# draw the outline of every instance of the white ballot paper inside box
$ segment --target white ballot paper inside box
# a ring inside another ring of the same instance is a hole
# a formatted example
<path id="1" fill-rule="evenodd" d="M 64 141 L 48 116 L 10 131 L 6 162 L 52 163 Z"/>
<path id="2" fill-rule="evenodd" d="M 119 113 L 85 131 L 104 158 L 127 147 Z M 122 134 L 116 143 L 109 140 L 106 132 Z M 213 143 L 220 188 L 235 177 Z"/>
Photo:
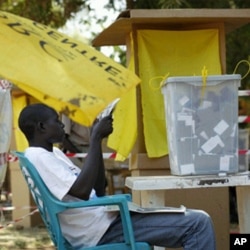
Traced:
<path id="1" fill-rule="evenodd" d="M 128 205 L 129 211 L 141 213 L 185 213 L 186 209 L 186 207 L 182 205 L 179 207 L 171 207 L 167 206 L 159 207 L 142 207 L 139 205 L 133 202 L 128 202 Z M 119 211 L 119 209 L 118 205 L 110 205 L 106 206 L 106 212 L 115 211 Z"/>

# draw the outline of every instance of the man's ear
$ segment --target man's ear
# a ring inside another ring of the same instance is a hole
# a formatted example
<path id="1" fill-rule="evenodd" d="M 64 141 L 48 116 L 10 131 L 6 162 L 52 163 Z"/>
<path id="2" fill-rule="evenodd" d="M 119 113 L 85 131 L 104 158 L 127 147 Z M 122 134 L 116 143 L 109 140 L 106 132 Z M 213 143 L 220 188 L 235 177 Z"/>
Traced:
<path id="1" fill-rule="evenodd" d="M 43 122 L 38 122 L 37 126 L 38 130 L 42 132 L 43 131 L 45 130 Z"/>

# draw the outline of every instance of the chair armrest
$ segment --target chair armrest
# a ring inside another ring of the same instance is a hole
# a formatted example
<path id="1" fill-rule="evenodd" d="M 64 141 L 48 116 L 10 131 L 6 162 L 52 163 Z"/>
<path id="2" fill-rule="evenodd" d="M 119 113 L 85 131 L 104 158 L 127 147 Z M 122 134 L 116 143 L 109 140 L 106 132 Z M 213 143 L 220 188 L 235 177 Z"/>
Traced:
<path id="1" fill-rule="evenodd" d="M 69 202 L 64 202 L 56 200 L 58 201 L 56 202 L 63 203 L 63 206 L 69 208 L 77 208 L 82 207 L 97 206 L 116 205 L 128 204 L 126 203 L 129 201 L 131 201 L 131 195 L 129 194 L 119 194 L 115 195 L 111 195 L 100 197 L 93 199 L 85 201 Z"/>
<path id="2" fill-rule="evenodd" d="M 131 249 L 136 249 L 135 247 L 135 243 L 132 224 L 128 207 L 128 201 L 131 201 L 131 195 L 127 194 L 118 194 L 116 195 L 111 195 L 97 198 L 86 201 L 72 202 L 62 202 L 57 200 L 58 203 L 63 203 L 63 205 L 66 209 L 69 208 L 73 209 L 76 208 L 84 207 L 97 206 L 116 205 L 119 207 L 120 217 L 121 215 L 122 225 L 123 229 L 124 239 L 126 243 L 131 244 Z"/>

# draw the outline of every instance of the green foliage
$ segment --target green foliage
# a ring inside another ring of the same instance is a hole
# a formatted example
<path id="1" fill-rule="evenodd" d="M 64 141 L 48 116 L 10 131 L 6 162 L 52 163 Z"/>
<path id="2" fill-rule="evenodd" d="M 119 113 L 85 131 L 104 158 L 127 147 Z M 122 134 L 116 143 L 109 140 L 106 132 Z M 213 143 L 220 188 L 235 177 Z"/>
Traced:
<path id="1" fill-rule="evenodd" d="M 79 0 L 20 0 L 0 0 L 0 9 L 4 11 L 10 12 L 30 19 L 43 24 L 56 28 L 63 26 L 70 17 L 75 13 L 85 6 L 85 1 Z"/>
<path id="2" fill-rule="evenodd" d="M 16 239 L 16 241 L 14 243 L 16 248 L 19 249 L 25 249 L 27 246 L 27 242 L 24 240 L 20 239 Z"/>

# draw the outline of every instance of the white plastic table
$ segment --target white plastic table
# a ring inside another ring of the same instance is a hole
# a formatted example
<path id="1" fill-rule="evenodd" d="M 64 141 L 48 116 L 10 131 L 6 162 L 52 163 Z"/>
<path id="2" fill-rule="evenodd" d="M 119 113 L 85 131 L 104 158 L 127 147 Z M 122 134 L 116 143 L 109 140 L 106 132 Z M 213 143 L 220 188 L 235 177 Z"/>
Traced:
<path id="1" fill-rule="evenodd" d="M 229 187 L 232 186 L 236 187 L 239 224 L 240 233 L 250 233 L 250 173 L 248 170 L 247 172 L 224 176 L 209 175 L 203 176 L 175 176 L 171 175 L 165 176 L 156 176 L 134 177 L 127 177 L 126 180 L 125 185 L 133 191 L 143 191 L 143 195 L 141 198 L 141 204 L 145 206 L 164 206 L 165 195 L 164 191 L 168 190 L 179 189 L 189 189 L 193 188 L 197 189 L 204 188 Z M 157 249 L 163 249 L 161 248 L 154 248 Z"/>

